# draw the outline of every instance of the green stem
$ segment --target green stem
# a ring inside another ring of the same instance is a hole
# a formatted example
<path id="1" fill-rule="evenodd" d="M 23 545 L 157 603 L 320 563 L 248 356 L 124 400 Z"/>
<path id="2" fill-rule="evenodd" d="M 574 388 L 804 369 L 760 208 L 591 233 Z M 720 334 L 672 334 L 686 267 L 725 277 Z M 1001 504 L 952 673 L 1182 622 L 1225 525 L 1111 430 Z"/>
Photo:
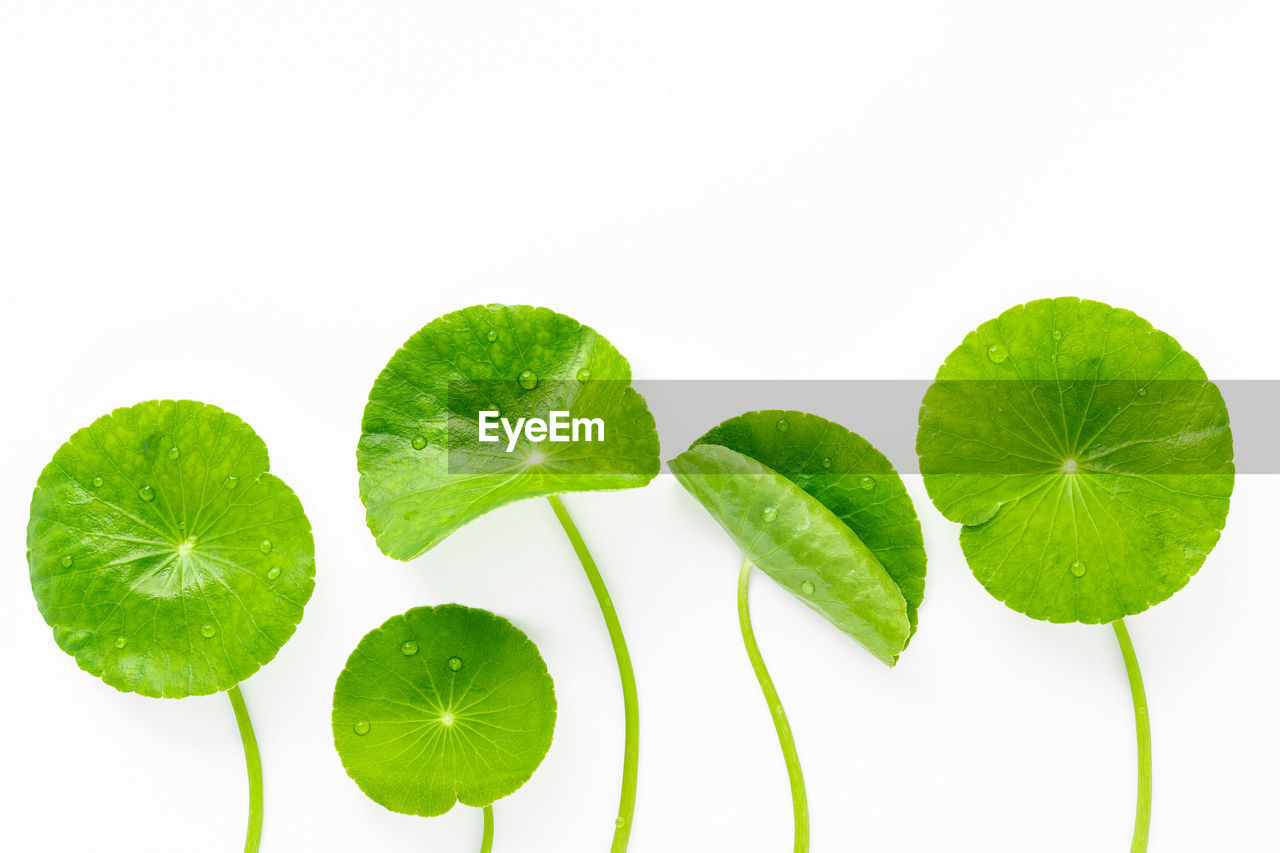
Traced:
<path id="1" fill-rule="evenodd" d="M 263 783 L 261 759 L 249 714 L 239 687 L 235 685 L 227 692 L 234 710 L 242 742 L 246 761 L 249 786 L 249 815 L 245 846 L 245 853 L 258 853 L 260 846 L 263 822 Z"/>
<path id="2" fill-rule="evenodd" d="M 488 805 L 483 808 L 483 832 L 480 853 L 491 853 L 493 845 L 494 829 L 494 819 L 492 805 Z"/>
<path id="3" fill-rule="evenodd" d="M 754 636 L 749 609 L 749 584 L 752 568 L 751 560 L 745 559 L 740 570 L 738 590 L 738 604 L 739 618 L 744 644 L 753 669 L 769 707 L 786 764 L 791 787 L 795 832 L 794 853 L 806 853 L 809 849 L 809 817 L 804 779 L 793 735 L 782 704 L 767 669 Z"/>
<path id="4" fill-rule="evenodd" d="M 1140 667 L 1129 634 L 1123 620 L 1118 620 L 1112 624 L 1123 655 L 1133 699 L 1137 736 L 1138 758 L 1138 781 L 1136 815 L 1131 849 L 1131 853 L 1147 853 L 1152 803 L 1152 751 L 1149 712 Z"/>
<path id="5" fill-rule="evenodd" d="M 584 541 L 559 496 L 549 496 L 548 500 L 567 535 L 587 575 L 608 629 L 618 667 L 624 702 L 625 736 L 624 759 L 619 807 L 611 853 L 623 853 L 627 850 L 635 806 L 637 783 L 639 748 L 639 718 L 636 686 L 633 668 L 620 623 L 606 586 Z"/>

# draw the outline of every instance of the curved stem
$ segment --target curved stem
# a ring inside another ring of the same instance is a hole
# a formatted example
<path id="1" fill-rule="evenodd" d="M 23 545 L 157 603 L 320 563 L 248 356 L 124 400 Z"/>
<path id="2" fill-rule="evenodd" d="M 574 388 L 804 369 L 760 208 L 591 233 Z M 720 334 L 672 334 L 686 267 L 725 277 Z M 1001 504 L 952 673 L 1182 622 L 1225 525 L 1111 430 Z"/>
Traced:
<path id="1" fill-rule="evenodd" d="M 1138 781 L 1136 815 L 1131 849 L 1131 853 L 1147 853 L 1152 803 L 1152 751 L 1149 712 L 1141 673 L 1135 652 L 1128 631 L 1122 620 L 1118 620 L 1112 624 L 1123 655 L 1133 699 L 1137 736 L 1138 758 Z"/>
<path id="2" fill-rule="evenodd" d="M 639 719 L 637 693 L 633 668 L 620 623 L 607 589 L 592 557 L 559 496 L 549 496 L 548 500 L 567 535 L 586 573 L 606 623 L 617 662 L 624 702 L 625 736 L 624 757 L 620 800 L 611 853 L 624 853 L 628 846 L 636 798 L 639 744 Z"/>
<path id="3" fill-rule="evenodd" d="M 263 822 L 263 782 L 261 760 L 251 720 L 239 687 L 236 685 L 227 691 L 234 711 L 245 754 L 249 787 L 249 815 L 245 846 L 245 853 L 258 853 L 260 846 Z"/>
<path id="4" fill-rule="evenodd" d="M 488 805 L 483 808 L 483 832 L 480 853 L 491 853 L 493 845 L 494 829 L 494 819 L 492 805 Z"/>
<path id="5" fill-rule="evenodd" d="M 794 853 L 806 853 L 809 849 L 809 819 L 806 793 L 802 770 L 791 729 L 782 704 L 764 662 L 754 636 L 749 609 L 749 582 L 753 566 L 749 559 L 745 559 L 740 570 L 738 590 L 738 606 L 740 626 L 745 647 L 753 669 L 769 707 L 786 764 L 791 787 L 795 832 Z"/>

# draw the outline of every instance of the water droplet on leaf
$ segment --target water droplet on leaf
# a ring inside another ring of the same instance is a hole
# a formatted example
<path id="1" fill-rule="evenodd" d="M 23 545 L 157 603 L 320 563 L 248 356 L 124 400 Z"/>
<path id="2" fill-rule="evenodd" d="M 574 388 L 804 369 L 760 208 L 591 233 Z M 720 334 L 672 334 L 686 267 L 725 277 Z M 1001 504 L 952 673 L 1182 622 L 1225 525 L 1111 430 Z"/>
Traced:
<path id="1" fill-rule="evenodd" d="M 825 457 L 822 461 L 822 466 L 824 469 L 828 469 L 832 466 L 832 461 L 830 457 Z"/>
<path id="2" fill-rule="evenodd" d="M 270 539 L 263 539 L 259 544 L 260 553 L 267 554 L 271 552 L 273 545 Z"/>
<path id="3" fill-rule="evenodd" d="M 801 591 L 806 595 L 813 595 L 815 591 L 815 585 L 809 581 L 804 581 L 801 585 Z"/>
<path id="4" fill-rule="evenodd" d="M 180 449 L 176 446 L 174 446 L 169 449 L 168 454 L 169 459 L 178 459 L 180 455 Z"/>
<path id="5" fill-rule="evenodd" d="M 354 733 L 359 736 L 364 736 L 370 731 L 370 723 L 366 720 L 360 720 L 354 723 L 353 728 Z"/>
<path id="6" fill-rule="evenodd" d="M 100 487 L 104 484 L 104 479 L 100 476 L 93 477 L 93 483 L 94 487 Z"/>
<path id="7" fill-rule="evenodd" d="M 139 488 L 138 493 L 139 497 L 144 501 L 150 502 L 154 499 L 155 495 L 154 489 L 148 485 Z"/>
<path id="8" fill-rule="evenodd" d="M 527 390 L 532 390 L 538 385 L 538 375 L 531 370 L 526 369 L 519 374 L 518 378 L 518 382 L 521 387 Z"/>
<path id="9" fill-rule="evenodd" d="M 988 347 L 987 352 L 988 358 L 995 363 L 1003 363 L 1008 357 L 1008 352 L 1004 345 L 1000 344 L 993 344 Z"/>
<path id="10" fill-rule="evenodd" d="M 492 343 L 498 341 L 499 334 L 497 330 L 492 329 L 487 332 L 486 337 L 488 342 Z"/>
<path id="11" fill-rule="evenodd" d="M 73 558 L 69 555 L 64 555 L 61 559 L 61 564 L 63 568 L 69 568 L 73 563 Z"/>
<path id="12" fill-rule="evenodd" d="M 766 506 L 761 513 L 762 520 L 766 523 L 771 523 L 776 519 L 778 510 L 776 506 Z"/>
<path id="13" fill-rule="evenodd" d="M 790 426 L 789 420 L 784 417 L 777 420 L 776 425 L 777 430 L 781 432 L 785 432 L 789 430 Z"/>
<path id="14" fill-rule="evenodd" d="M 408 656 L 413 656 L 418 652 L 419 646 L 417 642 L 409 640 L 411 641 L 406 641 L 401 645 L 400 649 L 403 655 Z"/>
<path id="15" fill-rule="evenodd" d="M 206 623 L 202 627 L 200 632 L 203 637 L 207 639 L 214 637 L 217 632 L 215 627 L 211 624 Z"/>
<path id="16" fill-rule="evenodd" d="M 1062 338 L 1062 332 L 1057 329 L 1053 329 L 1052 336 L 1054 341 L 1060 341 Z"/>
<path id="17" fill-rule="evenodd" d="M 448 658 L 447 665 L 450 670 L 456 672 L 460 670 L 463 666 L 463 661 L 457 656 Z"/>
<path id="18" fill-rule="evenodd" d="M 870 475 L 863 475 L 860 479 L 859 484 L 861 489 L 870 490 L 874 488 L 876 484 L 875 478 Z"/>
<path id="19" fill-rule="evenodd" d="M 267 572 L 267 576 L 268 580 L 273 581 L 279 578 L 281 574 L 281 569 L 278 567 L 273 567 Z"/>
<path id="20" fill-rule="evenodd" d="M 1078 560 L 1071 563 L 1070 570 L 1072 575 L 1078 578 L 1082 577 L 1086 574 L 1087 568 L 1083 562 Z"/>
<path id="21" fill-rule="evenodd" d="M 411 441 L 411 446 L 416 450 L 423 450 L 427 444 L 427 439 L 420 435 L 414 437 Z"/>
<path id="22" fill-rule="evenodd" d="M 123 649 L 127 644 L 127 639 L 123 637 L 118 637 L 114 642 L 115 648 L 119 649 Z"/>
<path id="23" fill-rule="evenodd" d="M 1146 387 L 1140 387 L 1137 392 L 1138 396 L 1143 397 L 1147 395 L 1148 391 Z"/>
<path id="24" fill-rule="evenodd" d="M 582 369 L 578 370 L 576 375 L 578 382 L 586 382 L 590 380 L 591 374 L 589 370 L 583 367 Z"/>
<path id="25" fill-rule="evenodd" d="M 237 488 L 239 484 L 239 478 L 235 476 L 229 476 L 223 481 L 224 488 L 229 490 Z"/>

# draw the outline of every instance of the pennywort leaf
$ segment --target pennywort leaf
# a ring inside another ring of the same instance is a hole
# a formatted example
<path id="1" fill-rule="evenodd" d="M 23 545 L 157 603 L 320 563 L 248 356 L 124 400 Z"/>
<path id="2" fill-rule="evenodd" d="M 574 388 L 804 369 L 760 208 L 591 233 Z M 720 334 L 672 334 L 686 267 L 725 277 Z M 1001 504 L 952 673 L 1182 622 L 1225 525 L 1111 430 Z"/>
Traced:
<path id="1" fill-rule="evenodd" d="M 514 792 L 531 777 L 550 747 L 557 713 L 553 682 L 535 645 L 507 620 L 486 611 L 455 605 L 416 608 L 390 619 L 366 635 L 351 654 L 334 690 L 332 721 L 335 746 L 349 775 L 370 798 L 392 811 L 425 816 L 443 815 L 457 802 L 482 808 Z"/>
<path id="2" fill-rule="evenodd" d="M 749 609 L 749 585 L 753 564 L 885 663 L 893 666 L 914 632 L 923 595 L 926 562 L 920 526 L 902 481 L 887 459 L 862 438 L 833 422 L 802 412 L 773 410 L 745 414 L 718 425 L 668 464 L 680 483 L 696 498 L 745 553 L 738 584 L 739 621 L 745 647 L 775 725 L 791 785 L 795 833 L 794 853 L 807 853 L 809 845 L 807 793 L 791 727 L 756 642 Z"/>
<path id="3" fill-rule="evenodd" d="M 85 670 L 121 691 L 174 698 L 228 691 L 245 749 L 250 786 L 250 812 L 245 851 L 257 851 L 262 828 L 262 771 L 254 732 L 238 684 L 272 659 L 294 632 L 314 586 L 314 549 L 310 525 L 293 490 L 269 472 L 266 445 L 243 420 L 219 408 L 199 402 L 163 400 L 118 409 L 76 432 L 56 453 L 37 480 L 27 532 L 28 562 L 35 599 L 58 644 Z"/>
<path id="4" fill-rule="evenodd" d="M 959 538 L 971 571 L 996 599 L 1034 618 L 1055 622 L 1112 623 L 1124 659 L 1134 703 L 1139 763 L 1133 853 L 1147 851 L 1151 810 L 1151 735 L 1145 690 L 1134 647 L 1123 619 L 1171 597 L 1201 567 L 1225 523 L 1234 480 L 1232 439 L 1226 405 L 1196 359 L 1168 335 L 1130 311 L 1087 300 L 1060 297 L 1020 304 L 978 327 L 949 355 L 925 396 L 920 413 L 917 446 L 926 489 L 943 515 L 963 525 Z"/>
<path id="5" fill-rule="evenodd" d="M 387 364 L 370 393 L 357 454 L 361 493 L 369 525 L 382 551 L 402 561 L 423 553 L 456 529 L 498 507 L 520 499 L 572 492 L 631 488 L 645 485 L 658 473 L 658 442 L 654 421 L 642 397 L 631 387 L 630 365 L 609 342 L 591 328 L 543 307 L 490 305 L 467 308 L 436 319 L 412 336 Z M 511 452 L 505 434 L 495 443 L 479 441 L 480 412 L 495 411 L 510 419 L 548 418 L 554 410 L 604 422 L 604 435 L 601 441 L 532 442 L 523 433 Z"/>
<path id="6" fill-rule="evenodd" d="M 439 317 L 412 336 L 392 358 L 371 389 L 357 452 L 361 495 L 370 529 L 383 553 L 404 561 L 422 554 L 458 528 L 505 504 L 531 497 L 546 497 L 582 564 L 602 612 L 618 662 L 625 717 L 623 777 L 611 853 L 624 853 L 628 844 L 636 795 L 638 754 L 638 704 L 634 675 L 620 623 L 601 575 L 559 494 L 640 487 L 659 472 L 658 441 L 653 418 L 641 396 L 631 386 L 630 365 L 601 334 L 565 315 L 529 306 L 481 305 Z M 557 439 L 557 419 L 573 427 Z M 486 432 L 496 419 L 502 421 L 502 433 Z"/>
<path id="7" fill-rule="evenodd" d="M 697 498 L 746 554 L 747 559 L 886 664 L 893 665 L 911 637 L 924 590 L 925 558 L 921 529 L 904 484 L 887 459 L 861 437 L 828 420 L 800 412 L 773 410 L 743 414 L 714 428 L 668 464 L 682 485 Z"/>
<path id="8" fill-rule="evenodd" d="M 1043 299 L 1010 309 L 971 332 L 944 362 L 922 403 L 917 445 L 927 493 L 945 516 L 962 524 L 961 545 L 974 574 L 995 598 L 1034 618 L 1057 622 L 1104 623 L 1143 611 L 1181 589 L 1204 562 L 1225 522 L 1234 480 L 1230 419 L 1220 393 L 1191 354 L 1134 313 L 1084 299 Z"/>
<path id="9" fill-rule="evenodd" d="M 314 586 L 314 549 L 310 525 L 293 490 L 268 471 L 267 446 L 243 420 L 213 405 L 166 399 L 118 409 L 72 435 L 40 475 L 32 501 L 27 536 L 30 577 L 36 601 L 57 642 L 84 669 L 117 689 L 155 697 L 184 697 L 228 690 L 270 661 L 295 630 Z"/>

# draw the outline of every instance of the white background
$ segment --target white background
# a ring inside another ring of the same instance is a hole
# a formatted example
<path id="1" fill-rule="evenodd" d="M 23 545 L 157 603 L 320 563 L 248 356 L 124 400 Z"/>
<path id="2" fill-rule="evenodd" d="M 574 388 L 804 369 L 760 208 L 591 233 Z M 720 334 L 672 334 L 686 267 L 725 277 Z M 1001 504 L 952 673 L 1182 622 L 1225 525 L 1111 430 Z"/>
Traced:
<path id="1" fill-rule="evenodd" d="M 411 565 L 383 558 L 364 526 L 353 463 L 361 410 L 374 376 L 405 337 L 442 312 L 488 300 L 548 305 L 598 328 L 629 356 L 640 378 L 927 378 L 967 330 L 1018 301 L 1072 293 L 1135 309 L 1180 340 L 1218 378 L 1275 378 L 1280 178 L 1280 11 L 1273 2 L 834 2 L 367 2 L 72 2 L 0 0 L 0 415 L 0 648 L 5 649 L 0 847 L 26 851 L 232 851 L 241 848 L 246 793 L 240 744 L 225 696 L 162 702 L 118 693 L 83 673 L 54 644 L 31 599 L 23 556 L 28 499 L 38 472 L 66 436 L 113 407 L 163 396 L 209 400 L 245 417 L 270 444 L 273 469 L 299 492 L 317 532 L 318 586 L 294 640 L 244 687 L 262 744 L 268 795 L 264 851 L 470 851 L 479 844 L 479 813 L 462 807 L 433 821 L 391 814 L 364 798 L 342 771 L 328 731 L 332 681 L 364 632 L 411 606 L 452 601 L 490 608 L 521 624 L 541 647 L 556 681 L 561 710 L 553 749 L 530 784 L 497 805 L 497 851 L 605 851 L 611 837 L 621 753 L 621 710 L 611 649 L 585 579 L 544 501 L 515 504 L 472 524 Z M 795 728 L 809 786 L 815 851 L 1120 851 L 1128 849 L 1135 770 L 1130 695 L 1109 629 L 1036 623 L 994 602 L 966 570 L 956 536 L 911 478 L 931 560 L 920 634 L 892 672 L 764 579 L 754 585 L 755 628 Z M 632 645 L 642 697 L 643 750 L 633 852 L 790 850 L 788 785 L 770 722 L 739 642 L 734 600 L 738 554 L 706 514 L 665 474 L 645 490 L 568 498 L 608 580 Z M 1241 476 L 1223 540 L 1186 591 L 1130 623 L 1147 679 L 1157 749 L 1153 852 L 1259 849 L 1275 841 L 1280 579 L 1274 569 L 1278 479 Z"/>

